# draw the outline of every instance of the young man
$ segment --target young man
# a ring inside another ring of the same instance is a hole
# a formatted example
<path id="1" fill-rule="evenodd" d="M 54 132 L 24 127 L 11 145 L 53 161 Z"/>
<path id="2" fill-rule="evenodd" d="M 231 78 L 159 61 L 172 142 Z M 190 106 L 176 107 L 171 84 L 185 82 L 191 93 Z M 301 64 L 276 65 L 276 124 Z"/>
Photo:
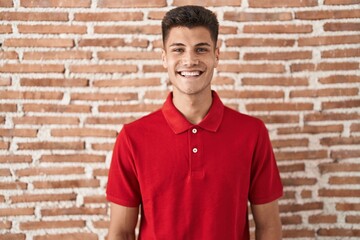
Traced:
<path id="1" fill-rule="evenodd" d="M 123 127 L 115 144 L 107 188 L 107 197 L 111 204 L 111 216 L 108 239 L 113 240 L 135 239 L 135 228 L 138 220 L 139 206 L 141 206 L 141 219 L 138 239 L 153 240 L 177 240 L 249 240 L 248 207 L 247 202 L 250 201 L 255 223 L 257 240 L 281 240 L 281 227 L 279 216 L 277 199 L 282 196 L 282 187 L 276 163 L 266 128 L 260 120 L 237 112 L 224 106 L 216 93 L 210 89 L 213 72 L 219 62 L 219 50 L 217 46 L 218 24 L 216 17 L 211 11 L 199 6 L 185 6 L 176 8 L 168 12 L 162 21 L 163 41 L 163 65 L 167 70 L 173 89 L 161 109 Z"/>

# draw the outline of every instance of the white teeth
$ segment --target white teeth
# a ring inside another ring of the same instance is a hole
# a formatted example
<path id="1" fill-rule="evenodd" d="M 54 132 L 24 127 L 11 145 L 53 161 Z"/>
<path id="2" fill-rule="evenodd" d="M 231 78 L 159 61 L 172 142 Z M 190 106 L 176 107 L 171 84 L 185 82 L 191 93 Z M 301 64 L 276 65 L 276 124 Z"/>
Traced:
<path id="1" fill-rule="evenodd" d="M 200 75 L 200 71 L 196 71 L 188 72 L 183 71 L 179 73 L 181 74 L 181 75 L 186 77 L 189 76 L 199 76 Z"/>

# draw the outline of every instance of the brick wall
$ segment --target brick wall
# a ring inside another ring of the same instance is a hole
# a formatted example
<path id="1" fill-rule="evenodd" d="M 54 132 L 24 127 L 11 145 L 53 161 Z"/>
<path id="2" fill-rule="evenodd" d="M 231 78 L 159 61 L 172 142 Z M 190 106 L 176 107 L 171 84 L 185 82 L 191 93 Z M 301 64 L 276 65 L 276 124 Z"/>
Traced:
<path id="1" fill-rule="evenodd" d="M 214 80 L 214 86 L 226 104 L 243 112 L 263 119 L 269 130 L 285 187 L 285 195 L 280 202 L 284 239 L 353 239 L 360 235 L 360 80 L 359 64 L 360 56 L 360 0 L 221 0 L 217 1 L 143 0 L 0 0 L 0 239 L 33 240 L 58 239 L 106 239 L 109 211 L 104 195 L 112 147 L 116 136 L 122 125 L 160 107 L 168 91 L 167 77 L 160 60 L 161 39 L 160 32 L 160 21 L 165 11 L 181 4 L 198 3 L 210 6 L 217 14 L 221 23 L 221 61 Z"/>

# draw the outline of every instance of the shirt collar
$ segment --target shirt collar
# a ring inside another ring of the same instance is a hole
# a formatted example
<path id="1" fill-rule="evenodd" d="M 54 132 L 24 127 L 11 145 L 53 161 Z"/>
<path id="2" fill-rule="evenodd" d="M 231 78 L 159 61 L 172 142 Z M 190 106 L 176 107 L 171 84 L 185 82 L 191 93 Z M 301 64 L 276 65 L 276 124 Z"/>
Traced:
<path id="1" fill-rule="evenodd" d="M 174 131 L 175 135 L 181 133 L 196 125 L 189 122 L 180 112 L 174 105 L 172 100 L 173 96 L 171 91 L 168 96 L 162 108 L 162 111 L 166 120 L 170 127 Z M 201 122 L 197 126 L 209 131 L 216 132 L 221 124 L 222 119 L 224 110 L 224 106 L 220 99 L 218 95 L 215 91 L 212 91 L 212 104 L 207 114 Z"/>

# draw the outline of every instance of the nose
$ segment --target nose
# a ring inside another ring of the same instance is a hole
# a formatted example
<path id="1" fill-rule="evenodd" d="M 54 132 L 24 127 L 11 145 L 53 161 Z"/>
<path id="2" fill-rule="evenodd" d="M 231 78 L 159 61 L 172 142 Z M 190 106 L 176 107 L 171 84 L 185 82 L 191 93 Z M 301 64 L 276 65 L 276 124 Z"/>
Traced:
<path id="1" fill-rule="evenodd" d="M 188 52 L 183 55 L 182 64 L 183 65 L 188 67 L 189 66 L 194 66 L 199 64 L 199 61 L 195 53 L 191 52 Z"/>

